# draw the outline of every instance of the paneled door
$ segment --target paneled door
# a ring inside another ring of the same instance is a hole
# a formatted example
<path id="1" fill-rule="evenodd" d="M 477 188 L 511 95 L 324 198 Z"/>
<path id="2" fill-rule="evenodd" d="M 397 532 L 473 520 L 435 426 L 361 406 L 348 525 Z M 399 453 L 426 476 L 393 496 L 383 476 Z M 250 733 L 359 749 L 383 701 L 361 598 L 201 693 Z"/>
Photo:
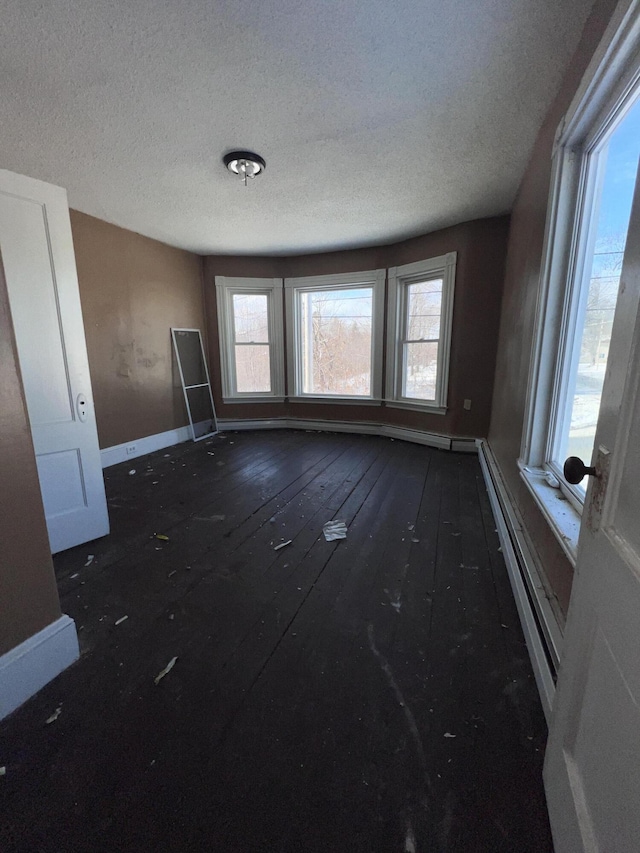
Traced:
<path id="1" fill-rule="evenodd" d="M 634 853 L 640 849 L 640 310 L 640 180 L 637 179 L 595 440 L 594 473 L 589 475 L 563 653 L 545 761 L 545 784 L 556 853 Z"/>
<path id="2" fill-rule="evenodd" d="M 97 433 L 66 190 L 0 169 L 0 247 L 7 285 L 51 548 L 54 553 L 109 533 L 109 523 Z"/>

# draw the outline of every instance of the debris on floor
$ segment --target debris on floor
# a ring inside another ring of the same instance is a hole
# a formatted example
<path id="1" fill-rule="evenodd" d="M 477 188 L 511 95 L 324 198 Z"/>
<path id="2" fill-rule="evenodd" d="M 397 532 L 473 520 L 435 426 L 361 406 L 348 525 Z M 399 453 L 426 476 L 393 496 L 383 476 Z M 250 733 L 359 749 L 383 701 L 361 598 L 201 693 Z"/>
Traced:
<path id="1" fill-rule="evenodd" d="M 70 574 L 70 579 L 74 579 L 78 577 L 79 577 L 79 573 L 77 572 L 71 575 Z"/>
<path id="2" fill-rule="evenodd" d="M 54 713 L 45 721 L 45 724 L 50 724 L 57 720 L 60 715 L 62 710 L 62 706 L 58 706 L 58 707 Z"/>
<path id="3" fill-rule="evenodd" d="M 445 738 L 455 738 L 456 736 L 457 735 L 447 732 L 444 735 Z"/>
<path id="4" fill-rule="evenodd" d="M 323 531 L 325 539 L 328 542 L 341 539 L 346 539 L 347 533 L 347 526 L 345 521 L 335 520 L 327 522 L 323 526 Z"/>
<path id="5" fill-rule="evenodd" d="M 176 574 L 177 572 L 177 570 L 173 570 L 166 576 L 169 578 Z"/>
<path id="6" fill-rule="evenodd" d="M 164 534 L 160 534 L 156 533 L 154 535 L 156 539 L 164 541 L 169 541 L 169 537 L 168 536 Z"/>
<path id="7" fill-rule="evenodd" d="M 5 776 L 6 774 L 6 766 L 0 766 L 0 776 Z"/>
<path id="8" fill-rule="evenodd" d="M 154 683 L 157 685 L 173 668 L 177 660 L 177 656 L 174 656 L 169 662 L 166 666 L 154 679 Z"/>
<path id="9" fill-rule="evenodd" d="M 85 567 L 86 567 L 90 566 L 95 558 L 95 555 L 88 555 L 87 560 L 86 564 L 85 562 Z"/>
<path id="10" fill-rule="evenodd" d="M 121 617 L 114 623 L 116 627 L 117 626 L 121 624 L 129 618 L 128 615 L 125 615 Z"/>
<path id="11" fill-rule="evenodd" d="M 136 469 L 132 469 L 128 471 L 129 475 L 135 475 L 136 471 Z"/>
<path id="12" fill-rule="evenodd" d="M 274 547 L 274 551 L 277 551 L 284 547 L 289 545 L 292 544 L 292 540 L 288 540 L 284 542 L 283 542 L 278 545 Z"/>

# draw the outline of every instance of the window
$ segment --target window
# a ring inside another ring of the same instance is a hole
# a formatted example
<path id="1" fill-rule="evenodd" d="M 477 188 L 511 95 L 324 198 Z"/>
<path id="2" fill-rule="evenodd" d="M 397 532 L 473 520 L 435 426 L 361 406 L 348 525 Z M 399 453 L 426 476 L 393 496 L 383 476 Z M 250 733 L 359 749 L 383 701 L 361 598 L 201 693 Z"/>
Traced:
<path id="1" fill-rule="evenodd" d="M 382 345 L 384 269 L 370 272 L 337 276 L 319 276 L 286 280 L 289 369 L 289 377 L 293 384 L 292 399 L 338 400 L 379 403 L 381 395 Z"/>
<path id="2" fill-rule="evenodd" d="M 446 405 L 449 357 L 456 260 L 456 252 L 428 260 L 390 269 L 389 274 L 387 361 L 387 382 L 386 397 L 391 405 L 425 408 L 444 413 Z"/>
<path id="3" fill-rule="evenodd" d="M 554 153 L 536 331 L 530 371 L 526 419 L 519 464 L 524 479 L 570 559 L 574 561 L 586 483 L 571 485 L 565 480 L 562 467 L 567 456 L 578 456 L 587 464 L 591 463 L 612 331 L 640 153 L 640 31 L 630 38 L 620 36 L 627 24 L 616 35 L 609 35 L 610 45 L 597 51 L 575 98 L 559 128 Z"/>
<path id="4" fill-rule="evenodd" d="M 223 397 L 225 401 L 280 401 L 284 399 L 284 372 L 282 318 L 282 279 L 247 279 L 216 277 L 216 285 L 222 371 Z"/>
<path id="5" fill-rule="evenodd" d="M 567 333 L 561 355 L 561 368 L 555 403 L 555 421 L 549 444 L 548 463 L 558 472 L 567 456 L 578 456 L 586 462 L 591 459 L 610 342 L 640 151 L 640 99 L 636 99 L 615 127 L 610 130 L 585 161 L 586 185 L 593 185 L 592 197 L 585 200 L 577 222 L 578 245 L 582 244 L 582 257 L 576 263 L 572 291 L 567 308 Z M 585 492 L 584 482 L 574 489 L 583 500 Z"/>

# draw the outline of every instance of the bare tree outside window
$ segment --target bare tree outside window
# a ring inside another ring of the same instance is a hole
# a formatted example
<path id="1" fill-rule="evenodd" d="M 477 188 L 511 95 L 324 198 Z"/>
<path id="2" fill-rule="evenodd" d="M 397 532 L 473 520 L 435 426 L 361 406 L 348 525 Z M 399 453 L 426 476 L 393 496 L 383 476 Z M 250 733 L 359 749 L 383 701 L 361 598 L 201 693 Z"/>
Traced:
<path id="1" fill-rule="evenodd" d="M 303 291 L 299 293 L 303 393 L 348 396 L 369 396 L 371 392 L 372 351 L 373 295 L 372 287 L 361 287 L 311 291 Z"/>
<path id="2" fill-rule="evenodd" d="M 233 298 L 234 344 L 236 383 L 236 390 L 240 393 L 264 392 L 268 394 L 271 390 L 271 379 L 268 312 L 268 298 L 266 294 L 234 293 Z"/>

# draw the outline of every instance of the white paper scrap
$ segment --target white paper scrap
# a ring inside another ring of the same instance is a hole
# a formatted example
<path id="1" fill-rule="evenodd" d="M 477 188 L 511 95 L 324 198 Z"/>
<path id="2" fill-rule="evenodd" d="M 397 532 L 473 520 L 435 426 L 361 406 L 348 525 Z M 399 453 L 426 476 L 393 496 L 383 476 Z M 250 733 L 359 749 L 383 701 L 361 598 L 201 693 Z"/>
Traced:
<path id="1" fill-rule="evenodd" d="M 346 539 L 347 533 L 347 526 L 344 521 L 336 520 L 327 522 L 323 526 L 323 531 L 325 539 L 329 542 L 341 539 Z"/>

